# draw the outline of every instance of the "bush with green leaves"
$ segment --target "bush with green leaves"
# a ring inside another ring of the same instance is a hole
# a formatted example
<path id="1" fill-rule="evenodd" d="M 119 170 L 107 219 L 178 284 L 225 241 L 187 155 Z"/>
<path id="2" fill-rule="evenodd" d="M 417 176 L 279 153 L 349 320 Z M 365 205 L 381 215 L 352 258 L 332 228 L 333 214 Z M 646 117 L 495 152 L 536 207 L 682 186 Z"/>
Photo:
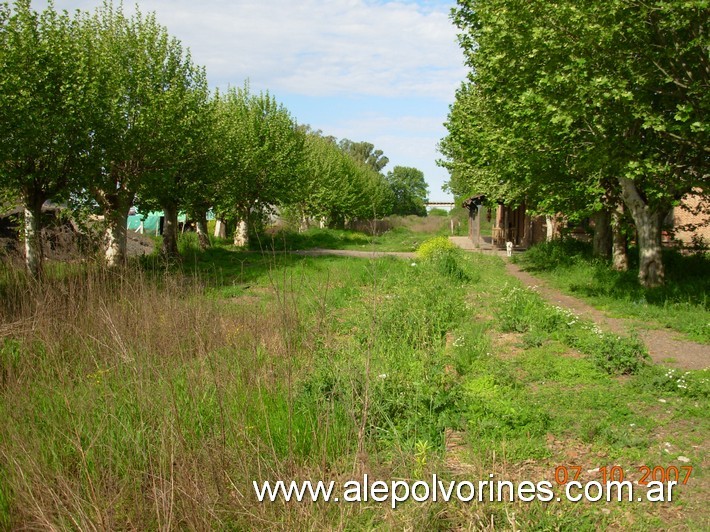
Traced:
<path id="1" fill-rule="evenodd" d="M 456 245 L 451 242 L 446 236 L 439 236 L 427 240 L 422 243 L 417 250 L 417 255 L 420 259 L 425 260 L 431 259 L 439 255 L 447 253 L 459 249 Z"/>
<path id="2" fill-rule="evenodd" d="M 436 270 L 445 276 L 460 282 L 476 281 L 481 277 L 466 266 L 463 251 L 454 244 L 445 236 L 439 236 L 427 240 L 421 244 L 417 250 L 418 257 L 427 263 L 433 265 Z"/>
<path id="3" fill-rule="evenodd" d="M 596 365 L 610 374 L 635 374 L 644 366 L 648 356 L 646 348 L 642 341 L 636 336 L 627 337 L 601 332 L 593 332 L 589 334 L 579 334 L 568 342 L 575 348 L 591 356 Z"/>
<path id="4" fill-rule="evenodd" d="M 710 369 L 684 371 L 673 368 L 669 368 L 653 365 L 649 365 L 640 374 L 637 383 L 638 387 L 647 388 L 656 391 L 660 391 L 694 399 L 704 399 L 706 400 L 710 398 Z"/>

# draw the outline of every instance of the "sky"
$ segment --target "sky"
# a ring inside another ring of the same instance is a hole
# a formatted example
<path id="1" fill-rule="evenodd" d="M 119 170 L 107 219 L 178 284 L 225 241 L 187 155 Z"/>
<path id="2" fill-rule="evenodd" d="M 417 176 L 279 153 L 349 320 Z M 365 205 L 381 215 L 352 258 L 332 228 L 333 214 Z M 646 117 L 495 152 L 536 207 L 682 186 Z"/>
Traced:
<path id="1" fill-rule="evenodd" d="M 396 166 L 410 166 L 422 170 L 429 185 L 430 201 L 452 201 L 452 196 L 440 189 L 448 177 L 447 171 L 437 166 L 437 144 L 446 134 L 444 123 L 457 88 L 466 75 L 462 54 L 456 42 L 456 28 L 450 23 L 449 14 L 456 1 L 416 0 L 145 0 L 137 3 L 142 13 L 155 12 L 158 21 L 191 50 L 194 63 L 205 66 L 211 87 L 241 86 L 248 80 L 252 92 L 268 91 L 289 110 L 298 123 L 307 124 L 327 135 L 372 143 L 390 159 L 384 173 Z M 55 9 L 92 10 L 101 4 L 101 0 L 55 0 Z M 47 2 L 35 0 L 32 6 L 41 10 Z M 125 12 L 132 12 L 135 4 L 125 1 Z"/>

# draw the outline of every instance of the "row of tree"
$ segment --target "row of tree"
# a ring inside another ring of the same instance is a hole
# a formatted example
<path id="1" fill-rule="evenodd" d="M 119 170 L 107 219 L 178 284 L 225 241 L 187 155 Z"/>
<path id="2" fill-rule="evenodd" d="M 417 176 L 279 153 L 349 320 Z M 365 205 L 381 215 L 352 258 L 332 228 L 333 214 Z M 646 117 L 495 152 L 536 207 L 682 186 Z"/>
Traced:
<path id="1" fill-rule="evenodd" d="M 292 208 L 303 219 L 320 218 L 335 226 L 351 219 L 414 212 L 421 214 L 427 193 L 423 175 L 417 169 L 397 167 L 385 177 L 381 171 L 389 160 L 370 143 L 335 139 L 297 124 L 288 111 L 268 93 L 252 94 L 248 87 L 210 92 L 204 69 L 194 64 L 188 51 L 151 15 L 136 14 L 128 16 L 108 2 L 94 12 L 59 13 L 50 6 L 42 12 L 33 11 L 29 0 L 19 0 L 12 6 L 0 6 L 0 201 L 0 206 L 19 201 L 25 206 L 25 244 L 28 269 L 38 276 L 42 268 L 41 207 L 49 199 L 103 216 L 105 227 L 105 259 L 110 266 L 124 261 L 126 254 L 126 221 L 131 205 L 143 210 L 164 210 L 163 253 L 177 255 L 177 212 L 185 210 L 196 223 L 201 243 L 207 245 L 206 213 L 212 208 L 221 218 L 235 221 L 238 232 L 234 240 L 243 243 L 251 223 L 273 208 Z M 402 183 L 415 183 L 403 192 Z"/>
<path id="2" fill-rule="evenodd" d="M 608 246 L 600 245 L 596 250 L 604 256 L 613 248 L 617 267 L 624 268 L 625 238 L 621 230 L 624 213 L 632 219 L 640 252 L 639 282 L 648 287 L 663 283 L 664 271 L 661 250 L 662 221 L 670 210 L 688 192 L 700 193 L 707 208 L 710 153 L 710 42 L 708 5 L 705 0 L 607 0 L 594 2 L 529 0 L 460 0 L 452 13 L 470 72 L 458 92 L 447 122 L 448 134 L 439 147 L 447 160 L 440 162 L 450 170 L 450 189 L 459 196 L 478 192 L 511 204 L 524 202 L 541 214 L 592 215 L 598 232 L 610 227 L 616 231 Z"/>

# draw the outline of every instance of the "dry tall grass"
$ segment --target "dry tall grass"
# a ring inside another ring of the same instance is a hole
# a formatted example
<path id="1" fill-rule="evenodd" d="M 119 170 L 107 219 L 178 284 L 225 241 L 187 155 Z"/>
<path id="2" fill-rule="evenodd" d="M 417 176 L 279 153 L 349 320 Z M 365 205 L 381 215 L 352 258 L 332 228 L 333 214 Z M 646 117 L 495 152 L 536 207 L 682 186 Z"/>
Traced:
<path id="1" fill-rule="evenodd" d="M 323 443 L 336 437 L 346 449 L 349 436 L 325 417 L 294 411 L 292 381 L 312 356 L 315 328 L 304 327 L 296 303 L 273 286 L 265 301 L 240 298 L 225 301 L 205 297 L 205 285 L 194 279 L 172 273 L 156 277 L 134 269 L 114 271 L 90 268 L 36 284 L 20 273 L 8 272 L 3 282 L 0 306 L 0 411 L 4 419 L 0 432 L 0 518 L 0 527 L 86 530 L 254 527 L 273 522 L 301 528 L 315 525 L 318 513 L 304 506 L 256 505 L 250 481 L 326 476 L 332 446 Z"/>

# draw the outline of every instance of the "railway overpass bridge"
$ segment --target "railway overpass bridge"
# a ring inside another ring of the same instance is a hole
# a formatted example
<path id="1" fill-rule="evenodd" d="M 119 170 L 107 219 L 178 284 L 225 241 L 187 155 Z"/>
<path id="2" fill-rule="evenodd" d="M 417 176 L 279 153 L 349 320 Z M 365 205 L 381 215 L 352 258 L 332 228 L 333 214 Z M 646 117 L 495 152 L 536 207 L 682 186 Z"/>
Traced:
<path id="1" fill-rule="evenodd" d="M 435 208 L 443 209 L 449 211 L 453 209 L 456 205 L 454 202 L 428 202 L 425 204 L 428 211 L 429 210 Z"/>

